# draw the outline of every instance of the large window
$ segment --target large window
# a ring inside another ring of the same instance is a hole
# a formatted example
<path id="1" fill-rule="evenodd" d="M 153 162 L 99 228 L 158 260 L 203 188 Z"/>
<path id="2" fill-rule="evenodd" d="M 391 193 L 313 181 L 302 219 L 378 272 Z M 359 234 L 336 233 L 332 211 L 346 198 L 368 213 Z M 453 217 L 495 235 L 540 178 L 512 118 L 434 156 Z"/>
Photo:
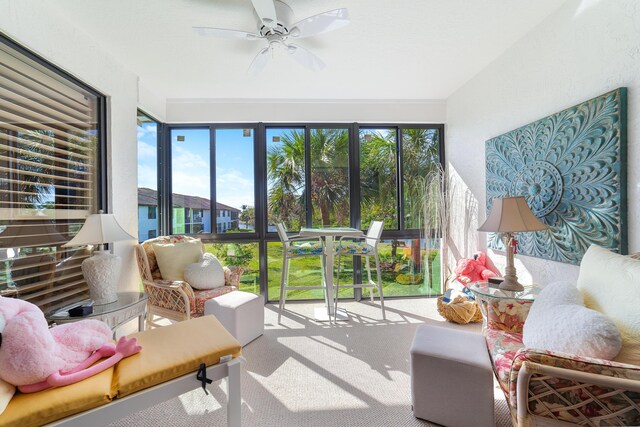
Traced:
<path id="1" fill-rule="evenodd" d="M 394 230 L 398 229 L 397 167 L 398 149 L 396 128 L 361 128 L 359 138 L 360 170 L 360 194 L 361 226 L 366 229 L 374 219 L 384 219 L 385 229 Z"/>
<path id="2" fill-rule="evenodd" d="M 84 248 L 62 248 L 63 244 L 70 240 L 82 226 L 86 217 L 104 206 L 100 174 L 102 167 L 104 97 L 23 49 L 0 36 L 0 295 L 21 298 L 36 304 L 45 312 L 51 312 L 64 305 L 85 298 L 89 294 L 79 264 L 91 254 Z"/>
<path id="3" fill-rule="evenodd" d="M 137 120 L 138 177 L 138 240 L 143 241 L 153 235 L 155 238 L 156 231 L 159 227 L 157 214 L 158 204 L 158 163 L 159 123 L 141 111 L 138 111 Z"/>
<path id="4" fill-rule="evenodd" d="M 318 128 L 314 127 L 298 128 L 267 127 L 266 132 L 266 167 L 268 179 L 268 211 L 269 231 L 274 232 L 276 223 L 282 222 L 291 230 L 297 230 L 311 219 L 311 226 L 350 226 L 349 155 L 350 133 L 348 128 Z"/>
<path id="5" fill-rule="evenodd" d="M 306 223 L 305 208 L 306 204 L 305 195 L 306 182 L 305 165 L 305 128 L 266 128 L 266 151 L 267 193 L 268 228 L 270 232 L 275 232 L 275 223 L 283 222 L 288 229 L 296 230 Z"/>
<path id="6" fill-rule="evenodd" d="M 349 129 L 313 128 L 310 132 L 310 153 L 311 161 L 310 186 L 312 211 L 312 226 L 350 226 L 349 191 Z"/>
<path id="7" fill-rule="evenodd" d="M 254 150 L 254 129 L 250 128 L 240 129 L 215 129 L 215 142 L 216 164 L 215 178 L 216 186 L 216 222 L 219 233 L 246 232 L 255 231 Z"/>
<path id="8" fill-rule="evenodd" d="M 171 226 L 172 234 L 194 234 L 211 232 L 211 183 L 210 130 L 206 129 L 171 129 L 171 143 L 172 179 L 171 210 L 172 222 Z"/>
<path id="9" fill-rule="evenodd" d="M 198 235 L 205 243 L 206 248 L 237 273 L 238 286 L 245 290 L 264 293 L 271 300 L 278 300 L 282 258 L 282 247 L 274 226 L 281 221 L 292 234 L 302 227 L 349 226 L 366 230 L 373 220 L 383 220 L 385 224 L 380 250 L 383 284 L 386 296 L 435 295 L 441 292 L 439 240 L 424 224 L 427 180 L 431 171 L 439 167 L 441 160 L 441 125 L 360 125 L 356 124 L 232 125 L 211 124 L 169 128 L 173 193 L 173 233 Z M 290 280 L 302 286 L 318 285 L 322 279 L 319 259 L 301 259 L 291 260 Z M 366 274 L 360 259 L 342 257 L 340 282 L 360 282 Z M 324 293 L 314 290 L 290 291 L 286 299 L 320 299 Z M 367 291 L 344 289 L 339 297 L 348 298 L 367 296 Z M 202 211 L 186 205 L 195 205 L 196 199 L 203 207 Z M 200 228 L 188 225 L 200 222 L 205 225 Z"/>
<path id="10" fill-rule="evenodd" d="M 404 229 L 418 229 L 423 227 L 423 212 L 426 194 L 425 189 L 427 176 L 440 163 L 440 133 L 438 129 L 430 128 L 405 128 L 401 130 L 402 136 L 402 175 L 404 206 Z"/>

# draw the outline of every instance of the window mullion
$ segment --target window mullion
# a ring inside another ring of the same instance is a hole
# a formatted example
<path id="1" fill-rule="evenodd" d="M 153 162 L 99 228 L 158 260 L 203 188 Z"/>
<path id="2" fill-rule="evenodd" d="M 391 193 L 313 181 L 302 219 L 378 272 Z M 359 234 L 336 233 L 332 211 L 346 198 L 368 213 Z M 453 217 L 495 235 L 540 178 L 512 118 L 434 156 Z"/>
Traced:
<path id="1" fill-rule="evenodd" d="M 396 129 L 396 148 L 397 154 L 396 158 L 397 178 L 397 195 L 398 229 L 403 230 L 405 229 L 404 225 L 405 221 L 404 205 L 403 164 L 402 128 L 398 127 Z"/>
<path id="2" fill-rule="evenodd" d="M 312 224 L 313 214 L 313 209 L 311 191 L 311 145 L 310 136 L 311 128 L 308 124 L 304 127 L 305 131 L 304 138 L 305 153 L 304 151 L 305 163 L 305 202 L 306 226 L 311 228 Z"/>
<path id="3" fill-rule="evenodd" d="M 210 232 L 213 234 L 219 234 L 218 227 L 217 197 L 216 174 L 217 174 L 216 153 L 216 129 L 212 124 L 209 128 L 209 139 L 210 145 L 209 149 L 210 159 L 210 222 Z"/>

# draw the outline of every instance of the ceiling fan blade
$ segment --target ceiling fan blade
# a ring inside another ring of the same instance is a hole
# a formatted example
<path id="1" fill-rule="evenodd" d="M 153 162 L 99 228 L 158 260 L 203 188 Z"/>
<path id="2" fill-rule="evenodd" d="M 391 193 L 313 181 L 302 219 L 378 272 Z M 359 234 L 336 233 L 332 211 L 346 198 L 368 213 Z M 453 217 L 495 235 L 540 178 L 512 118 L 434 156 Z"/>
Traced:
<path id="1" fill-rule="evenodd" d="M 260 18 L 264 25 L 271 28 L 275 26 L 277 22 L 277 16 L 275 6 L 273 0 L 251 0 L 254 8 L 259 18 Z"/>
<path id="2" fill-rule="evenodd" d="M 260 50 L 253 60 L 248 69 L 248 73 L 250 76 L 254 76 L 260 73 L 264 69 L 271 58 L 269 46 L 261 50 Z"/>
<path id="3" fill-rule="evenodd" d="M 319 58 L 315 55 L 306 49 L 294 44 L 289 44 L 287 47 L 287 51 L 292 58 L 304 66 L 314 71 L 318 71 L 322 70 L 325 66 L 324 62 Z"/>
<path id="4" fill-rule="evenodd" d="M 214 37 L 228 39 L 256 40 L 262 38 L 262 36 L 258 34 L 250 33 L 242 31 L 207 27 L 192 27 L 193 31 L 197 34 L 201 36 Z"/>
<path id="5" fill-rule="evenodd" d="M 296 23 L 291 28 L 289 35 L 296 38 L 303 38 L 320 34 L 336 30 L 345 26 L 350 23 L 348 12 L 347 8 L 341 8 L 315 15 L 304 19 Z"/>

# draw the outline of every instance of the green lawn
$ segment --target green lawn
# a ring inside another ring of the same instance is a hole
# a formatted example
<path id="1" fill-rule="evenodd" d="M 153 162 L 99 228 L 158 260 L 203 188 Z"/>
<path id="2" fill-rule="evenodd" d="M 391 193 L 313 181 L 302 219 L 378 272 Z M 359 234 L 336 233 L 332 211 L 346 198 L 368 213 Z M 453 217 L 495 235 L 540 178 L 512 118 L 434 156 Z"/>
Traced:
<path id="1" fill-rule="evenodd" d="M 423 247 L 421 251 L 422 266 L 413 265 L 406 247 L 399 247 L 394 261 L 392 257 L 392 247 L 390 242 L 382 242 L 379 247 L 382 269 L 383 289 L 385 296 L 437 295 L 441 293 L 440 274 L 440 257 L 437 250 L 431 249 L 429 259 L 425 256 L 427 252 Z M 322 284 L 322 273 L 319 257 L 305 257 L 290 260 L 289 286 L 313 286 Z M 278 300 L 282 262 L 282 244 L 278 242 L 269 242 L 267 246 L 268 250 L 268 299 L 273 300 Z M 259 293 L 258 245 L 254 243 L 243 244 L 243 249 L 251 252 L 251 257 L 244 265 L 245 271 L 241 278 L 240 289 L 248 292 Z M 323 290 L 293 290 L 287 292 L 287 300 L 323 299 Z M 340 283 L 352 283 L 353 262 L 351 258 L 343 257 L 341 264 Z M 219 256 L 227 252 L 225 244 L 205 244 L 206 250 Z M 353 289 L 345 289 L 340 291 L 341 298 L 353 298 Z M 424 265 L 430 260 L 431 270 L 431 281 L 425 272 Z M 372 273 L 375 281 L 375 271 L 373 259 L 371 257 Z M 363 289 L 363 296 L 369 297 L 369 289 Z M 366 272 L 363 258 L 363 276 L 366 281 Z M 221 259 L 224 266 L 226 259 Z"/>

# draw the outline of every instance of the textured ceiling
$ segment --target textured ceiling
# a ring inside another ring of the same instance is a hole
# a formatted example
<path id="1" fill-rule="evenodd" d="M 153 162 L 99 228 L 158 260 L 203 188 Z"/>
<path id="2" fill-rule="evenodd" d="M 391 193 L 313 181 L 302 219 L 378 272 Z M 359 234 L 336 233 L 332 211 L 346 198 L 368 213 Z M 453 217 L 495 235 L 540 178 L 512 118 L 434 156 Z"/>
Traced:
<path id="1" fill-rule="evenodd" d="M 562 4 L 561 0 L 287 0 L 297 19 L 340 7 L 349 8 L 351 24 L 343 29 L 297 42 L 323 59 L 328 66 L 320 72 L 308 71 L 285 55 L 277 55 L 267 69 L 257 77 L 249 77 L 245 71 L 256 53 L 265 45 L 263 41 L 230 40 L 199 37 L 190 30 L 193 25 L 256 31 L 251 0 L 57 0 L 48 4 L 57 7 L 59 12 L 92 38 L 140 78 L 141 84 L 160 96 L 168 98 L 259 99 L 445 99 Z"/>

